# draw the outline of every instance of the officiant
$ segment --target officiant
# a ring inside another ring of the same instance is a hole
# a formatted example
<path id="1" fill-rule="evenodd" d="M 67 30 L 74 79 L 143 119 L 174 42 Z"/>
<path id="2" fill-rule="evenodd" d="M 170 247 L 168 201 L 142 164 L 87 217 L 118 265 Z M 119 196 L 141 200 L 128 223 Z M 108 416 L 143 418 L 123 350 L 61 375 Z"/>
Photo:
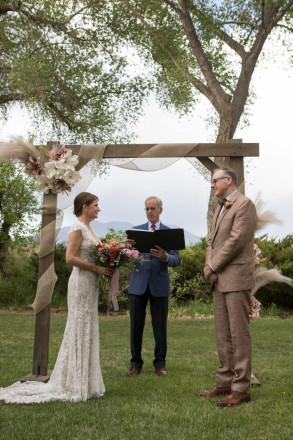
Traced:
<path id="1" fill-rule="evenodd" d="M 170 292 L 168 267 L 174 267 L 180 264 L 179 254 L 177 250 L 166 250 L 157 245 L 147 253 L 143 253 L 144 258 L 144 262 L 137 262 L 131 274 L 129 290 L 130 314 L 131 354 L 130 368 L 126 375 L 130 376 L 141 373 L 143 364 L 143 360 L 141 356 L 143 332 L 145 323 L 146 309 L 148 301 L 150 301 L 150 306 L 153 331 L 155 341 L 154 358 L 153 364 L 155 368 L 155 373 L 159 376 L 165 376 L 167 373 L 165 368 L 167 348 L 167 328 L 168 306 L 168 299 Z M 145 201 L 145 209 L 148 222 L 134 227 L 134 229 L 138 229 L 154 231 L 157 229 L 170 229 L 160 221 L 160 216 L 163 211 L 162 202 L 157 196 L 150 196 Z M 129 238 L 128 241 L 135 246 L 135 242 Z"/>

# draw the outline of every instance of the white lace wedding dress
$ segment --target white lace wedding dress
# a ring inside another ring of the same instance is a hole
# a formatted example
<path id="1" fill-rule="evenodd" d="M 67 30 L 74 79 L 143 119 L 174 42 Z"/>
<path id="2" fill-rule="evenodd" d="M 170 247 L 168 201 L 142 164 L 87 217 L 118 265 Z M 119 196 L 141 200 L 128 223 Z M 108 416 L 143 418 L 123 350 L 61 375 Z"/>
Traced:
<path id="1" fill-rule="evenodd" d="M 99 349 L 98 297 L 98 276 L 92 272 L 73 267 L 68 286 L 68 317 L 63 339 L 54 369 L 48 383 L 33 382 L 17 383 L 5 388 L 0 388 L 0 399 L 8 403 L 17 403 L 22 404 L 37 403 L 60 400 L 65 401 L 83 401 L 88 399 L 103 396 L 105 389 L 100 368 Z M 85 261 L 90 261 L 90 246 L 98 242 L 84 223 L 78 221 L 72 226 L 71 231 L 81 230 L 83 238 L 78 255 Z"/>

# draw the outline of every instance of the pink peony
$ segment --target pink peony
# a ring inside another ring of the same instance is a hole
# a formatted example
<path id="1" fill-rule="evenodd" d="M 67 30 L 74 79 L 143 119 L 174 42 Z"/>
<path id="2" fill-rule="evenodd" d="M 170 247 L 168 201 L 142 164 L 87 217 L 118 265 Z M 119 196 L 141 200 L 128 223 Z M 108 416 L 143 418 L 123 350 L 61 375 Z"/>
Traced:
<path id="1" fill-rule="evenodd" d="M 67 191 L 71 192 L 71 187 L 62 179 L 54 179 L 51 184 L 51 190 L 54 194 L 63 193 Z"/>
<path id="2" fill-rule="evenodd" d="M 31 155 L 26 163 L 26 172 L 30 177 L 35 178 L 40 175 L 44 174 L 44 164 L 43 160 L 39 157 L 37 158 L 33 158 Z"/>
<path id="3" fill-rule="evenodd" d="M 259 312 L 261 307 L 261 303 L 252 295 L 251 297 L 249 315 L 250 321 L 253 322 L 260 317 Z"/>
<path id="4" fill-rule="evenodd" d="M 62 145 L 60 149 L 53 148 L 50 152 L 49 155 L 49 160 L 56 161 L 58 161 L 62 159 L 67 155 L 69 158 L 72 154 L 72 150 L 67 149 L 63 146 Z"/>

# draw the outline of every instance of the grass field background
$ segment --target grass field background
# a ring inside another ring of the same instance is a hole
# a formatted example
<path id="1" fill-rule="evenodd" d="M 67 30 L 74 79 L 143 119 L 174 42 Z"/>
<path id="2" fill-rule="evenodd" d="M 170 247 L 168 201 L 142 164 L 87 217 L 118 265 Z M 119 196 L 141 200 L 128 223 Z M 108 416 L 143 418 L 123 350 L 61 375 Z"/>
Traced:
<path id="1" fill-rule="evenodd" d="M 143 439 L 170 439 L 174 440 L 193 439 L 221 439 L 240 440 L 293 439 L 293 361 L 292 356 L 293 334 L 293 319 L 262 318 L 251 325 L 253 344 L 253 372 L 262 384 L 252 388 L 252 402 L 232 408 L 220 408 L 216 406 L 217 398 L 206 398 L 198 396 L 197 391 L 215 384 L 215 373 L 218 363 L 215 340 L 213 319 L 168 319 L 168 334 L 167 377 L 157 377 L 152 366 L 154 341 L 149 317 L 147 318 L 143 345 L 144 368 L 142 374 L 134 377 L 127 377 L 126 372 L 129 367 L 129 318 L 125 316 L 106 317 L 100 316 L 101 363 L 106 392 L 104 397 L 80 403 L 56 402 L 28 405 L 15 405 L 0 403 L 0 439 L 30 440 L 73 439 L 79 440 L 96 439 L 110 440 Z M 34 317 L 30 312 L 2 311 L 0 313 L 0 386 L 8 386 L 31 371 L 32 362 L 34 327 Z M 60 345 L 66 321 L 66 314 L 53 313 L 51 319 L 49 367 L 53 367 Z"/>

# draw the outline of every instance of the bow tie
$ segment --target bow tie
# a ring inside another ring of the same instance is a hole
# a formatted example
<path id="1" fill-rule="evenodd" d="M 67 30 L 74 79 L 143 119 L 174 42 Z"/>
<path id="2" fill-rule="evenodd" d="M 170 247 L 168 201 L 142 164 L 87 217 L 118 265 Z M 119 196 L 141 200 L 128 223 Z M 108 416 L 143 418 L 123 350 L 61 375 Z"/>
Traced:
<path id="1" fill-rule="evenodd" d="M 225 198 L 223 199 L 218 201 L 218 203 L 219 203 L 221 207 L 223 207 L 225 203 L 225 202 L 229 201 Z"/>

